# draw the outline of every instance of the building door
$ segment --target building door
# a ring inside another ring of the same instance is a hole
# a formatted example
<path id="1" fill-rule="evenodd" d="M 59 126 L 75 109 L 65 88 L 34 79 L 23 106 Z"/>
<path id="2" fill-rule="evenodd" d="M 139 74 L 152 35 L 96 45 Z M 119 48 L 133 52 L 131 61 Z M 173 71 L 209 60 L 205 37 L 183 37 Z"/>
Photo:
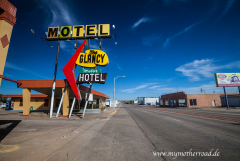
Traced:
<path id="1" fill-rule="evenodd" d="M 212 100 L 212 105 L 215 106 L 215 100 Z"/>
<path id="2" fill-rule="evenodd" d="M 58 109 L 60 103 L 60 99 L 56 99 L 55 102 L 56 100 L 55 105 L 55 109 Z"/>
<path id="3" fill-rule="evenodd" d="M 235 107 L 239 106 L 239 98 L 228 98 L 229 106 L 235 106 Z"/>

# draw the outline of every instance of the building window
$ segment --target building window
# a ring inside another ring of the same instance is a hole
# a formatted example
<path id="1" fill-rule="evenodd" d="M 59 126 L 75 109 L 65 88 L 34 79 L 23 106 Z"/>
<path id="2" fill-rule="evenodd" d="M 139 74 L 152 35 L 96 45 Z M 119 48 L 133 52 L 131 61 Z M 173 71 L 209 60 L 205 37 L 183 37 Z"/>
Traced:
<path id="1" fill-rule="evenodd" d="M 197 104 L 196 99 L 189 99 L 190 101 L 190 106 L 197 106 Z"/>
<path id="2" fill-rule="evenodd" d="M 173 106 L 173 100 L 170 100 L 170 106 Z"/>
<path id="3" fill-rule="evenodd" d="M 167 100 L 165 100 L 165 105 L 169 106 L 167 105 L 169 105 L 169 101 Z"/>
<path id="4" fill-rule="evenodd" d="M 185 101 L 185 99 L 178 99 L 178 102 L 179 106 L 186 106 Z"/>
<path id="5" fill-rule="evenodd" d="M 89 101 L 87 105 L 87 108 L 85 109 L 92 109 L 92 103 L 94 102 L 90 101 Z"/>
<path id="6" fill-rule="evenodd" d="M 44 106 L 47 107 L 48 107 L 48 105 L 49 99 L 45 99 L 44 102 Z"/>
<path id="7" fill-rule="evenodd" d="M 20 99 L 20 105 L 18 106 L 23 106 L 23 101 L 24 100 Z"/>
<path id="8" fill-rule="evenodd" d="M 174 100 L 174 106 L 176 106 L 176 100 Z"/>
<path id="9" fill-rule="evenodd" d="M 93 109 L 99 109 L 99 99 L 93 99 Z"/>

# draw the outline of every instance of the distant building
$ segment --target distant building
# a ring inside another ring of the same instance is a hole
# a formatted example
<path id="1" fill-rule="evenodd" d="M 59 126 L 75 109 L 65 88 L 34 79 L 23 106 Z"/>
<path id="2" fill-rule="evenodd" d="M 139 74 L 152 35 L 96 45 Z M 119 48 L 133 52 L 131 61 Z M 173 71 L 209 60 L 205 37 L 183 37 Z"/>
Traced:
<path id="1" fill-rule="evenodd" d="M 106 107 L 114 107 L 114 100 L 112 99 L 106 99 Z M 121 103 L 117 101 L 119 100 L 115 100 L 115 107 L 116 107 Z"/>
<path id="2" fill-rule="evenodd" d="M 222 106 L 226 106 L 224 94 L 217 94 L 213 93 L 213 94 L 194 93 L 176 92 L 178 93 L 174 93 L 163 95 L 161 97 L 160 102 L 160 106 L 175 107 L 209 107 Z M 232 95 L 228 94 L 228 101 L 230 106 L 240 106 L 240 96 L 238 95 Z"/>
<path id="3" fill-rule="evenodd" d="M 227 95 L 229 106 L 237 107 L 240 106 L 240 95 Z M 221 96 L 220 95 L 222 106 L 226 106 L 226 104 L 225 95 Z"/>
<path id="4" fill-rule="evenodd" d="M 136 100 L 132 102 L 134 103 L 132 104 L 138 104 L 138 100 Z"/>
<path id="5" fill-rule="evenodd" d="M 138 97 L 138 101 L 140 102 L 140 105 L 155 105 L 159 104 L 159 98 L 147 97 Z"/>

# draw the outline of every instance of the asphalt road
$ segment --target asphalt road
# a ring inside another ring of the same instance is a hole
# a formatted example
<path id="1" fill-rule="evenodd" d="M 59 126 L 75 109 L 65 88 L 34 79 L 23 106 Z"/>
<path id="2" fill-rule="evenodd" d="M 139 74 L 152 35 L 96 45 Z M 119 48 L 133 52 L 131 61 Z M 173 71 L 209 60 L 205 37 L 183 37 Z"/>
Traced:
<path id="1" fill-rule="evenodd" d="M 233 109 L 229 110 L 218 108 L 195 109 L 183 108 L 161 108 L 153 106 L 125 105 L 123 108 L 127 111 L 154 147 L 156 152 L 190 152 L 188 153 L 182 153 L 189 156 L 166 156 L 161 158 L 165 160 L 240 160 L 240 109 Z M 220 156 L 205 156 L 203 155 L 210 155 L 206 153 L 193 153 L 196 152 L 211 152 Z M 165 154 L 169 155 L 169 153 Z"/>
<path id="2" fill-rule="evenodd" d="M 125 105 L 117 109 L 117 112 L 109 111 L 98 114 L 86 114 L 86 119 L 79 119 L 76 115 L 69 119 L 65 118 L 51 119 L 47 117 L 34 117 L 26 118 L 20 117 L 19 113 L 1 112 L 0 129 L 0 160 L 7 161 L 17 160 L 22 161 L 34 160 L 55 161 L 63 160 L 76 161 L 82 160 L 95 161 L 118 160 L 116 161 L 129 160 L 133 161 L 138 160 L 144 161 L 157 160 L 218 160 L 232 160 L 240 160 L 240 109 L 210 108 L 162 108 L 155 106 Z M 212 156 L 204 156 L 210 155 L 210 151 Z"/>

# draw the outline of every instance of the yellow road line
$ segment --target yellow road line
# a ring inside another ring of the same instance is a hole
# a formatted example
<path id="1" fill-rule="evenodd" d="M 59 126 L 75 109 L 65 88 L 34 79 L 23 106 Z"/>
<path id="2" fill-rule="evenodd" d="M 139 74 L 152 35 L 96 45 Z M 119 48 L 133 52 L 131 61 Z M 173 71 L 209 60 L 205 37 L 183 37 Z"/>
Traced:
<path id="1" fill-rule="evenodd" d="M 110 114 L 115 114 L 117 112 L 115 111 Z"/>
<path id="2" fill-rule="evenodd" d="M 101 119 L 104 120 L 109 120 L 109 117 L 105 119 Z"/>
<path id="3" fill-rule="evenodd" d="M 1 146 L 0 151 L 0 153 L 6 153 L 14 151 L 18 149 L 19 149 L 19 145 L 1 145 L 0 148 Z"/>

